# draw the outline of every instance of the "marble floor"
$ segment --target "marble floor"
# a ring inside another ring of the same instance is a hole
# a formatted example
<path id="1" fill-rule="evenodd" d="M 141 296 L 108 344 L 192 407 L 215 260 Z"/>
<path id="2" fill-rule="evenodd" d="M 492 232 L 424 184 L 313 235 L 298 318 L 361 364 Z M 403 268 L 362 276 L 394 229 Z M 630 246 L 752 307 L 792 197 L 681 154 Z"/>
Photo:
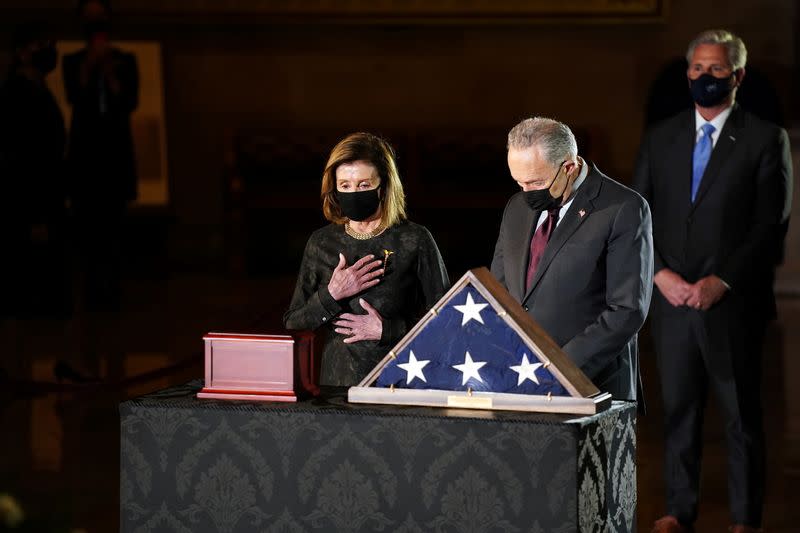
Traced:
<path id="1" fill-rule="evenodd" d="M 230 279 L 223 276 L 186 274 L 165 279 L 129 280 L 124 283 L 123 309 L 120 313 L 76 314 L 68 319 L 5 320 L 0 325 L 3 347 L 0 352 L 0 423 L 3 434 L 0 445 L 0 493 L 12 493 L 27 514 L 45 525 L 68 525 L 90 533 L 116 531 L 118 526 L 119 401 L 203 375 L 202 335 L 209 331 L 231 331 L 252 329 L 255 323 L 266 332 L 280 327 L 280 316 L 292 292 L 292 278 L 261 280 Z M 795 355 L 800 347 L 800 297 L 786 296 L 779 301 L 779 319 L 770 329 L 765 350 L 764 395 L 768 449 L 768 480 L 765 526 L 769 532 L 800 531 L 800 398 L 794 394 L 800 381 L 800 361 Z M 662 511 L 661 429 L 657 379 L 647 333 L 642 342 L 644 376 L 651 412 L 639 420 L 638 433 L 639 530 L 645 532 Z M 716 405 L 711 400 L 706 425 L 701 516 L 696 529 L 701 532 L 727 531 L 728 520 L 723 430 Z M 53 367 L 61 360 L 80 373 L 71 378 L 96 377 L 97 382 L 81 383 L 72 379 L 56 380 Z"/>

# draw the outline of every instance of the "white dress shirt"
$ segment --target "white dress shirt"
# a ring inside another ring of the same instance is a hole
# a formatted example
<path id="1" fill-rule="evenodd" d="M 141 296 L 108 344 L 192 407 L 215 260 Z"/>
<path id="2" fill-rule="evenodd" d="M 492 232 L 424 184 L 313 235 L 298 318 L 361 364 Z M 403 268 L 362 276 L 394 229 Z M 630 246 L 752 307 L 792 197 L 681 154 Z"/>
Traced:
<path id="1" fill-rule="evenodd" d="M 698 142 L 702 134 L 701 128 L 707 123 L 709 123 L 714 126 L 715 130 L 711 134 L 712 148 L 715 146 L 725 123 L 732 111 L 732 106 L 729 106 L 713 119 L 708 121 L 702 117 L 697 109 L 695 107 L 695 116 L 696 134 L 695 143 Z"/>

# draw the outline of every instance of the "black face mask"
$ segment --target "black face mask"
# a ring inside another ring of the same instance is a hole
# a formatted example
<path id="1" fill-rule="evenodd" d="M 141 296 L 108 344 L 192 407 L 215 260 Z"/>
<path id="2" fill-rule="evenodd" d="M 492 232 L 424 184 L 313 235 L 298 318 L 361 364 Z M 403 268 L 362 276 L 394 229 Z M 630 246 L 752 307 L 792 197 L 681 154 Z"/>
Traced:
<path id="1" fill-rule="evenodd" d="M 370 190 L 353 192 L 344 192 L 336 191 L 336 197 L 340 206 L 344 216 L 353 221 L 362 221 L 367 219 L 377 211 L 380 203 L 379 188 Z"/>
<path id="2" fill-rule="evenodd" d="M 559 169 L 554 177 L 546 188 L 536 190 L 524 191 L 524 198 L 529 207 L 535 211 L 551 210 L 559 206 L 563 196 L 553 197 L 550 192 L 550 188 L 558 177 L 558 173 L 562 170 L 560 165 Z"/>
<path id="3" fill-rule="evenodd" d="M 95 35 L 102 33 L 108 33 L 109 29 L 109 24 L 108 20 L 102 19 L 95 19 L 91 20 L 87 20 L 84 24 L 84 32 L 86 36 L 87 40 L 91 40 Z"/>
<path id="4" fill-rule="evenodd" d="M 717 78 L 707 73 L 694 80 L 690 80 L 690 88 L 693 99 L 700 107 L 713 107 L 722 103 L 731 93 L 734 87 L 733 86 L 734 74 L 727 78 Z"/>
<path id="5" fill-rule="evenodd" d="M 32 53 L 31 58 L 32 65 L 43 74 L 47 74 L 55 69 L 57 62 L 57 52 L 54 46 L 50 45 L 37 49 Z"/>

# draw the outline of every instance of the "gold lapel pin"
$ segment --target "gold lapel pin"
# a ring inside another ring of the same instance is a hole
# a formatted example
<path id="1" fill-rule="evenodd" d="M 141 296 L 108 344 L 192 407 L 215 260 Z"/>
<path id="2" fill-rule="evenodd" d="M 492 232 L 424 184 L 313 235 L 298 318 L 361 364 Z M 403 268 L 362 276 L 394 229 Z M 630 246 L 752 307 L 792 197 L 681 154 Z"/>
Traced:
<path id="1" fill-rule="evenodd" d="M 385 276 L 389 257 L 391 255 L 395 253 L 391 250 L 385 249 L 383 251 L 384 256 L 383 261 L 383 271 L 384 271 L 381 277 Z"/>

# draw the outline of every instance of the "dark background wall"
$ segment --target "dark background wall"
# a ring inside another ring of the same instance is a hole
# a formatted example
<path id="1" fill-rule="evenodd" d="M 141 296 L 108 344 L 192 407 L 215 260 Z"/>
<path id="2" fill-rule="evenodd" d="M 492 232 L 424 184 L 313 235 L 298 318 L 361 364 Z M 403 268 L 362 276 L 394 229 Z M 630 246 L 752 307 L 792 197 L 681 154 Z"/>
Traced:
<path id="1" fill-rule="evenodd" d="M 295 264 L 307 230 L 322 223 L 318 213 L 318 179 L 322 166 L 306 165 L 301 174 L 265 170 L 260 186 L 284 190 L 261 200 L 260 215 L 253 215 L 231 232 L 230 178 L 235 172 L 236 139 L 267 136 L 265 159 L 273 162 L 287 145 L 297 154 L 308 153 L 307 161 L 320 161 L 333 140 L 355 130 L 379 131 L 397 145 L 401 169 L 408 183 L 412 217 L 441 231 L 436 236 L 453 270 L 488 263 L 502 205 L 514 188 L 503 162 L 504 134 L 519 118 L 539 113 L 568 122 L 578 133 L 585 150 L 604 172 L 628 183 L 643 126 L 648 87 L 667 62 L 683 54 L 688 40 L 702 29 L 726 27 L 741 35 L 749 48 L 749 63 L 763 71 L 775 86 L 787 112 L 794 117 L 797 9 L 793 0 L 671 0 L 660 20 L 648 22 L 611 22 L 580 18 L 572 22 L 518 21 L 514 23 L 415 23 L 402 25 L 368 22 L 336 23 L 310 17 L 306 22 L 283 23 L 232 16 L 222 23 L 213 16 L 143 13 L 126 18 L 124 8 L 116 11 L 116 36 L 122 39 L 152 39 L 162 42 L 171 197 L 169 239 L 171 261 L 196 267 L 226 264 L 226 257 L 269 242 L 264 232 L 287 232 L 287 253 L 272 260 Z M 35 15 L 49 17 L 61 38 L 79 37 L 74 18 L 63 2 L 41 0 Z M 3 31 L 9 30 L 18 11 L 1 14 Z M 473 235 L 474 252 L 466 254 L 464 235 Z"/>
<path id="2" fill-rule="evenodd" d="M 0 333 L 10 349 L 0 350 L 0 382 L 7 371 L 18 387 L 0 386 L 0 424 L 13 430 L 0 457 L 0 477 L 34 517 L 68 515 L 90 531 L 110 531 L 118 525 L 119 400 L 202 376 L 202 335 L 208 331 L 278 331 L 306 237 L 322 223 L 317 192 L 324 158 L 337 139 L 356 129 L 383 133 L 396 146 L 413 219 L 429 226 L 436 238 L 454 280 L 467 268 L 489 264 L 503 205 L 515 189 L 505 164 L 505 134 L 523 116 L 542 113 L 568 122 L 578 134 L 581 150 L 612 176 L 628 184 L 644 123 L 649 87 L 666 65 L 683 55 L 687 42 L 703 28 L 726 27 L 741 35 L 749 47 L 751 71 L 758 68 L 773 85 L 798 148 L 798 10 L 795 0 L 668 0 L 663 16 L 647 21 L 610 21 L 583 17 L 560 21 L 510 18 L 502 22 L 439 20 L 401 24 L 332 22 L 313 17 L 285 22 L 238 13 L 219 18 L 211 9 L 259 0 L 115 0 L 115 38 L 161 43 L 171 203 L 163 209 L 136 209 L 128 220 L 122 312 L 91 316 L 79 307 L 66 319 L 0 321 Z M 784 488 L 795 486 L 800 463 L 800 406 L 791 394 L 800 371 L 797 357 L 800 283 L 800 231 L 790 227 L 787 264 L 793 265 L 782 292 L 778 324 L 770 332 L 765 353 L 764 389 L 770 452 L 767 530 L 788 532 L 797 522 L 796 498 Z M 639 431 L 639 525 L 644 532 L 661 513 L 661 429 L 658 381 L 648 335 L 641 335 L 643 370 L 652 416 L 643 418 Z M 0 79 L 9 57 L 4 44 L 22 20 L 46 19 L 58 39 L 81 39 L 73 0 L 0 0 Z M 698 531 L 722 530 L 727 522 L 723 433 L 720 424 L 707 425 L 703 517 Z M 73 364 L 78 376 L 98 376 L 100 384 L 85 386 L 68 376 L 63 387 L 53 382 L 57 360 Z M 596 0 L 595 5 L 647 5 L 645 0 Z M 127 9 L 161 2 L 176 8 Z M 309 6 L 351 0 L 306 1 Z M 708 421 L 722 419 L 718 411 L 709 411 Z"/>

